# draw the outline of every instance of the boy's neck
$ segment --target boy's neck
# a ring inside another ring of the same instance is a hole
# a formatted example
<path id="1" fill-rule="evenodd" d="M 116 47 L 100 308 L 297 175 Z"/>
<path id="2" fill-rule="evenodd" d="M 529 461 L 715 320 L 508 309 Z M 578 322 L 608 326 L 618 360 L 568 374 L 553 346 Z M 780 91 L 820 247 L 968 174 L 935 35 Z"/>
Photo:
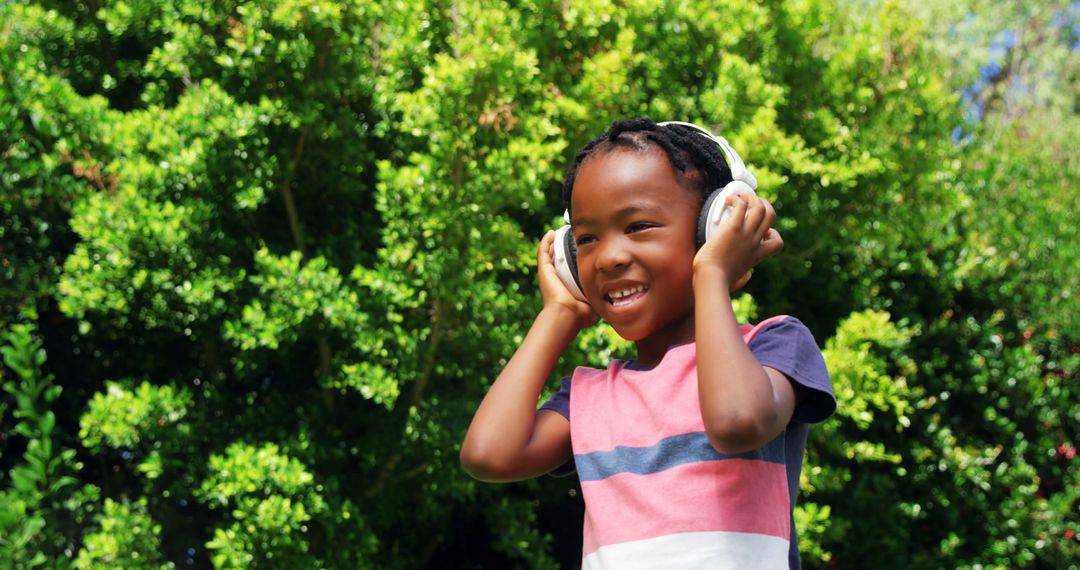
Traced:
<path id="1" fill-rule="evenodd" d="M 660 363 L 669 350 L 674 347 L 694 342 L 694 320 L 692 316 L 674 326 L 656 332 L 648 337 L 635 342 L 637 353 L 636 362 L 643 366 L 652 367 Z"/>

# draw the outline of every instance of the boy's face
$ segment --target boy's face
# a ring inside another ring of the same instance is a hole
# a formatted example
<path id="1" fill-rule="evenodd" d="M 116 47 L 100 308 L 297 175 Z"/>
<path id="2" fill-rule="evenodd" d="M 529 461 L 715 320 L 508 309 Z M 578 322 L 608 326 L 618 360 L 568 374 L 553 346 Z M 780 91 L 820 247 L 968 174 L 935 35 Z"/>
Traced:
<path id="1" fill-rule="evenodd" d="M 578 271 L 585 295 L 594 310 L 624 338 L 639 342 L 639 355 L 644 341 L 662 352 L 672 345 L 693 341 L 693 261 L 695 254 L 695 236 L 700 200 L 699 194 L 679 183 L 675 170 L 662 152 L 617 149 L 588 158 L 578 169 L 572 193 L 572 231 L 577 244 Z"/>

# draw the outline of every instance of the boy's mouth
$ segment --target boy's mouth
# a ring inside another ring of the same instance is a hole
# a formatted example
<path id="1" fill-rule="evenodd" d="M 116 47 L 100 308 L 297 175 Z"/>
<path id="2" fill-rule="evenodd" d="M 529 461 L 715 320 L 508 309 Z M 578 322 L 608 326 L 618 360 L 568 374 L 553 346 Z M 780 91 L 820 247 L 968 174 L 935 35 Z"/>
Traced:
<path id="1" fill-rule="evenodd" d="M 613 306 L 618 307 L 632 303 L 644 295 L 649 289 L 643 285 L 638 286 L 616 291 L 612 291 L 605 295 L 609 303 Z"/>

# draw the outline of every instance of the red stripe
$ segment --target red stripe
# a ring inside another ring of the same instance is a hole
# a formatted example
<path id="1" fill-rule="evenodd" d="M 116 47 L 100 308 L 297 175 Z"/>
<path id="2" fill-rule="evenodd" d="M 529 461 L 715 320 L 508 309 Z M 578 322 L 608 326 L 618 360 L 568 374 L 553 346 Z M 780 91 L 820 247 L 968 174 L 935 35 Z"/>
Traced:
<path id="1" fill-rule="evenodd" d="M 754 460 L 731 459 L 693 463 L 649 475 L 621 474 L 602 480 L 582 482 L 582 490 L 586 505 L 584 532 L 584 556 L 603 546 L 685 532 L 716 531 L 755 533 L 790 540 L 790 507 L 784 465 Z"/>
<path id="2" fill-rule="evenodd" d="M 748 345 L 756 335 L 764 328 L 768 325 L 773 323 L 780 322 L 788 318 L 788 315 L 779 315 L 764 320 L 753 326 L 742 326 L 742 331 L 744 340 Z"/>

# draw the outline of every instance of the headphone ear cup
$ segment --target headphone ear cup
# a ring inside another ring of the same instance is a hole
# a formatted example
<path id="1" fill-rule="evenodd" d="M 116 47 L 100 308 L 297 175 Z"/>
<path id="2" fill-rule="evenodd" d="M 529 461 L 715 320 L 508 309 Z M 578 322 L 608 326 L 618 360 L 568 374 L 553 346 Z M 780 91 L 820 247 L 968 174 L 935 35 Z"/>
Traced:
<path id="1" fill-rule="evenodd" d="M 569 225 L 559 228 L 556 232 L 554 243 L 554 255 L 553 262 L 556 270 L 562 282 L 575 298 L 583 302 L 587 302 L 582 290 L 578 273 L 576 245 Z"/>
<path id="2" fill-rule="evenodd" d="M 715 234 L 731 210 L 730 206 L 726 206 L 726 200 L 730 196 L 742 193 L 747 193 L 752 196 L 756 196 L 754 190 L 747 184 L 740 180 L 734 180 L 721 189 L 716 190 L 708 197 L 703 205 L 698 222 L 696 241 L 699 249 Z"/>
<path id="3" fill-rule="evenodd" d="M 697 224 L 696 239 L 696 248 L 699 249 L 703 246 L 711 234 L 709 231 L 709 221 L 717 215 L 712 211 L 717 203 L 721 204 L 724 202 L 719 199 L 722 192 L 721 188 L 712 192 L 706 199 L 702 207 Z"/>

